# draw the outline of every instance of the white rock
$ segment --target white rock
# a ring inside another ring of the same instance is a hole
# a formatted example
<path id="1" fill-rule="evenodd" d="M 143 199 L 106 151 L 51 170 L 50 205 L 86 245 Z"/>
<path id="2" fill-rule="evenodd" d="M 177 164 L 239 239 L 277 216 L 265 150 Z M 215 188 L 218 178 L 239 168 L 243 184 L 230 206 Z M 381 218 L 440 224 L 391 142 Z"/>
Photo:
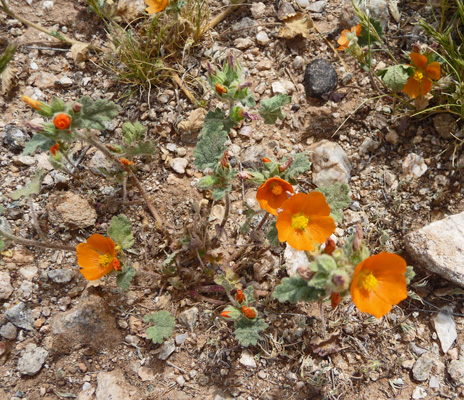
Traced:
<path id="1" fill-rule="evenodd" d="M 438 389 L 440 386 L 440 381 L 438 376 L 434 375 L 430 377 L 429 383 L 429 387 L 434 389 Z"/>
<path id="2" fill-rule="evenodd" d="M 73 84 L 73 80 L 70 78 L 66 76 L 63 76 L 59 81 L 60 84 L 64 87 L 68 87 L 72 85 Z"/>
<path id="3" fill-rule="evenodd" d="M 399 136 L 395 130 L 393 129 L 389 129 L 389 131 L 385 137 L 386 141 L 396 146 L 399 142 Z"/>
<path id="4" fill-rule="evenodd" d="M 274 94 L 290 94 L 294 92 L 295 90 L 295 85 L 289 80 L 284 79 L 279 81 L 272 83 L 272 90 Z"/>
<path id="5" fill-rule="evenodd" d="M 256 368 L 257 365 L 255 360 L 251 354 L 249 352 L 245 351 L 244 351 L 241 356 L 239 360 L 240 364 L 241 364 L 246 367 L 252 368 Z"/>
<path id="6" fill-rule="evenodd" d="M 454 342 L 457 338 L 456 325 L 452 314 L 453 310 L 450 306 L 446 306 L 442 308 L 442 312 L 438 313 L 433 319 L 436 332 L 440 341 L 443 352 L 446 354 L 451 347 Z"/>
<path id="7" fill-rule="evenodd" d="M 266 10 L 266 6 L 264 3 L 260 2 L 256 3 L 253 3 L 251 6 L 251 10 L 252 16 L 256 19 L 260 19 L 264 17 Z"/>
<path id="8" fill-rule="evenodd" d="M 424 158 L 414 153 L 410 153 L 405 159 L 402 164 L 403 175 L 406 180 L 410 180 L 416 178 L 416 179 L 422 176 L 426 172 L 428 168 L 425 162 Z"/>
<path id="9" fill-rule="evenodd" d="M 299 70 L 303 68 L 304 64 L 304 58 L 301 56 L 296 56 L 293 61 L 293 65 L 296 70 Z"/>
<path id="10" fill-rule="evenodd" d="M 376 141 L 369 137 L 367 137 L 367 139 L 366 137 L 361 145 L 360 145 L 358 150 L 360 154 L 366 154 L 374 151 L 379 147 L 380 143 Z"/>
<path id="11" fill-rule="evenodd" d="M 38 272 L 38 268 L 34 266 L 29 266 L 25 267 L 21 267 L 19 271 L 22 276 L 27 279 L 30 279 L 36 276 Z"/>
<path id="12" fill-rule="evenodd" d="M 38 66 L 36 62 L 31 62 L 30 65 L 29 65 L 32 70 L 38 70 Z"/>
<path id="13" fill-rule="evenodd" d="M 0 272 L 0 300 L 5 300 L 9 298 L 13 291 L 13 287 L 11 285 L 10 280 L 10 276 L 8 272 Z"/>
<path id="14" fill-rule="evenodd" d="M 181 387 L 183 387 L 184 386 L 186 382 L 182 375 L 181 375 L 176 378 L 176 380 L 177 384 Z"/>
<path id="15" fill-rule="evenodd" d="M 97 381 L 96 400 L 129 400 L 132 398 L 130 394 L 130 389 L 132 389 L 127 383 L 121 371 L 117 370 L 114 370 L 110 372 L 99 372 L 97 375 Z"/>
<path id="16" fill-rule="evenodd" d="M 306 9 L 308 6 L 309 8 L 309 0 L 296 0 L 297 3 L 301 8 Z"/>
<path id="17" fill-rule="evenodd" d="M 313 183 L 318 187 L 328 186 L 336 182 L 344 183 L 348 183 L 352 167 L 344 150 L 339 144 L 327 140 L 323 140 L 310 146 L 308 152 L 309 158 L 312 163 L 313 176 L 312 177 Z"/>
<path id="18" fill-rule="evenodd" d="M 286 244 L 286 247 L 284 253 L 285 264 L 287 271 L 287 273 L 290 277 L 296 275 L 298 268 L 304 266 L 308 266 L 309 262 L 305 251 L 299 251 Z"/>
<path id="19" fill-rule="evenodd" d="M 423 387 L 419 386 L 417 386 L 414 390 L 412 394 L 412 399 L 416 400 L 425 398 L 427 396 L 427 392 L 426 391 Z"/>
<path id="20" fill-rule="evenodd" d="M 319 13 L 323 12 L 327 4 L 325 0 L 319 0 L 321 1 L 317 1 L 309 5 L 308 10 L 315 13 Z"/>
<path id="21" fill-rule="evenodd" d="M 417 231 L 409 233 L 405 239 L 406 249 L 416 263 L 440 275 L 454 283 L 464 287 L 464 213 L 460 213 L 432 223 L 424 227 Z"/>
<path id="22" fill-rule="evenodd" d="M 53 1 L 47 0 L 42 3 L 42 7 L 44 10 L 48 10 L 52 9 L 54 5 Z"/>
<path id="23" fill-rule="evenodd" d="M 171 339 L 164 342 L 160 349 L 160 353 L 158 354 L 158 358 L 161 360 L 165 360 L 174 352 L 176 347 L 175 346 L 174 339 Z"/>
<path id="24" fill-rule="evenodd" d="M 188 160 L 184 158 L 173 158 L 170 163 L 170 167 L 176 172 L 180 174 L 184 174 L 185 172 L 185 170 L 188 164 Z"/>
<path id="25" fill-rule="evenodd" d="M 270 39 L 265 31 L 261 31 L 256 35 L 256 39 L 259 44 L 263 45 L 267 45 L 270 41 Z"/>
<path id="26" fill-rule="evenodd" d="M 179 322 L 185 326 L 186 326 L 192 333 L 194 329 L 198 320 L 199 310 L 197 307 L 193 307 L 189 309 L 182 312 L 179 316 Z"/>
<path id="27" fill-rule="evenodd" d="M 244 38 L 238 38 L 234 41 L 234 45 L 236 49 L 243 50 L 248 49 L 254 45 L 254 43 L 252 39 L 248 37 Z"/>
<path id="28" fill-rule="evenodd" d="M 18 371 L 23 375 L 34 375 L 39 372 L 48 356 L 48 352 L 44 349 L 40 347 L 37 347 L 33 342 L 27 345 L 25 350 L 18 362 Z"/>

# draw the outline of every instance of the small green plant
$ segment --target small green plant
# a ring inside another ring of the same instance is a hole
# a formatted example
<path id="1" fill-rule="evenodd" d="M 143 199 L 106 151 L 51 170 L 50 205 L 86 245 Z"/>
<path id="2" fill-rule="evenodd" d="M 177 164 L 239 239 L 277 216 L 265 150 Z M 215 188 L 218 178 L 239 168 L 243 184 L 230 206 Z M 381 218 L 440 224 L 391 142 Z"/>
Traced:
<path id="1" fill-rule="evenodd" d="M 153 325 L 146 330 L 147 338 L 152 340 L 156 344 L 161 344 L 165 339 L 170 337 L 174 331 L 175 323 L 175 319 L 168 311 L 164 310 L 163 311 L 159 311 L 151 315 L 145 314 L 144 321 Z"/>

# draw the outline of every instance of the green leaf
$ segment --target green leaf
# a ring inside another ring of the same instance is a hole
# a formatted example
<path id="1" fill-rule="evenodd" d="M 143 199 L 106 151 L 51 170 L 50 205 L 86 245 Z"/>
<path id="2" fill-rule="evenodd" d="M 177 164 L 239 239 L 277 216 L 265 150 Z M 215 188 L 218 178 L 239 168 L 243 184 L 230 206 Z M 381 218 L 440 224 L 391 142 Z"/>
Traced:
<path id="1" fill-rule="evenodd" d="M 281 284 L 277 285 L 272 295 L 272 296 L 280 302 L 291 301 L 289 302 L 295 303 L 300 300 L 308 302 L 318 300 L 326 291 L 312 287 L 308 286 L 308 282 L 302 278 L 298 274 L 294 276 L 289 278 L 283 278 Z"/>
<path id="2" fill-rule="evenodd" d="M 374 30 L 382 40 L 383 36 L 384 38 L 384 33 L 380 21 L 376 20 L 373 18 L 369 18 L 369 24 L 363 24 L 361 34 L 358 38 L 358 43 L 360 47 L 363 47 L 373 43 L 378 42 L 372 34 Z"/>
<path id="3" fill-rule="evenodd" d="M 246 304 L 248 305 L 255 302 L 256 300 L 254 296 L 254 290 L 253 286 L 249 285 L 246 289 L 242 290 L 246 297 Z"/>
<path id="4" fill-rule="evenodd" d="M 260 318 L 258 318 L 251 320 L 244 317 L 236 322 L 235 331 L 235 337 L 238 342 L 243 346 L 256 345 L 259 339 L 259 333 L 266 330 L 269 325 Z"/>
<path id="5" fill-rule="evenodd" d="M 298 153 L 293 156 L 293 161 L 290 165 L 288 169 L 284 171 L 284 175 L 283 178 L 293 184 L 296 184 L 296 177 L 309 169 L 311 165 L 309 161 L 308 156 L 304 153 Z M 283 160 L 282 159 L 283 163 L 287 160 Z"/>
<path id="6" fill-rule="evenodd" d="M 221 130 L 219 131 L 208 131 L 204 133 L 193 152 L 195 159 L 194 163 L 200 170 L 204 170 L 206 168 L 214 168 L 223 154 L 226 148 L 224 145 L 227 139 L 227 132 Z"/>
<path id="7" fill-rule="evenodd" d="M 55 144 L 54 140 L 50 139 L 39 133 L 33 136 L 31 140 L 28 141 L 25 145 L 22 155 L 29 155 L 35 153 L 38 148 L 42 149 L 43 150 L 48 150 L 51 146 Z"/>
<path id="8" fill-rule="evenodd" d="M 122 134 L 124 142 L 129 145 L 136 141 L 143 140 L 145 137 L 145 133 L 147 128 L 138 121 L 133 124 L 130 122 L 125 122 L 122 127 Z"/>
<path id="9" fill-rule="evenodd" d="M 104 122 L 112 119 L 117 116 L 120 108 L 116 104 L 105 99 L 101 99 L 94 101 L 88 97 L 83 97 L 77 101 L 83 106 L 80 111 L 81 115 L 81 126 L 88 129 L 97 129 L 101 130 L 105 129 Z"/>
<path id="10" fill-rule="evenodd" d="M 0 205 L 0 215 L 2 215 L 4 211 L 4 207 Z"/>
<path id="11" fill-rule="evenodd" d="M 264 120 L 265 124 L 274 124 L 278 118 L 283 120 L 286 116 L 281 109 L 282 106 L 291 102 L 292 97 L 284 94 L 280 94 L 269 99 L 263 99 L 261 102 L 261 108 L 259 109 L 259 113 Z"/>
<path id="12" fill-rule="evenodd" d="M 221 130 L 229 133 L 231 129 L 236 124 L 229 118 L 227 118 L 222 110 L 217 108 L 213 111 L 209 111 L 206 116 L 203 125 L 203 127 L 199 135 L 200 137 L 204 135 L 210 131 L 215 132 Z"/>
<path id="13" fill-rule="evenodd" d="M 277 246 L 281 243 L 280 242 L 278 238 L 278 232 L 276 226 L 276 222 L 275 220 L 270 223 L 270 224 L 266 237 L 269 241 L 270 245 L 273 247 Z"/>
<path id="14" fill-rule="evenodd" d="M 256 214 L 256 211 L 252 208 L 245 202 L 244 205 L 246 209 L 243 213 L 246 217 L 245 221 L 240 228 L 240 232 L 244 235 L 247 231 L 248 232 L 251 222 L 253 218 Z"/>
<path id="15" fill-rule="evenodd" d="M 5 70 L 6 70 L 8 64 L 12 59 L 15 53 L 17 48 L 17 44 L 8 44 L 4 52 L 0 57 L 0 74 Z"/>
<path id="16" fill-rule="evenodd" d="M 174 262 L 176 257 L 182 250 L 183 249 L 179 249 L 172 252 L 164 261 L 162 265 L 162 267 L 166 267 L 170 265 Z"/>
<path id="17" fill-rule="evenodd" d="M 386 86 L 392 90 L 396 92 L 402 90 L 406 84 L 409 77 L 409 66 L 403 65 L 393 65 L 380 72 L 384 72 L 382 78 Z"/>
<path id="18" fill-rule="evenodd" d="M 112 218 L 108 230 L 108 234 L 111 239 L 118 245 L 122 247 L 122 249 L 127 249 L 132 247 L 134 243 L 134 239 L 133 235 L 131 231 L 131 224 L 127 217 L 123 214 L 121 214 Z"/>
<path id="19" fill-rule="evenodd" d="M 133 267 L 127 266 L 123 266 L 122 270 L 118 271 L 116 279 L 117 286 L 121 288 L 124 292 L 128 290 L 131 282 L 136 273 L 136 271 Z"/>
<path id="20" fill-rule="evenodd" d="M 316 189 L 316 191 L 323 193 L 326 198 L 326 200 L 331 209 L 331 213 L 330 215 L 337 223 L 341 223 L 343 218 L 342 210 L 350 204 L 352 200 L 348 194 L 350 190 L 350 186 L 345 183 L 341 183 L 337 182 L 332 185 Z"/>
<path id="21" fill-rule="evenodd" d="M 55 113 L 61 112 L 65 111 L 66 106 L 65 102 L 61 99 L 55 96 L 54 96 L 51 101 L 50 106 L 52 112 Z"/>
<path id="22" fill-rule="evenodd" d="M 214 189 L 212 194 L 215 201 L 217 201 L 224 197 L 227 192 L 231 190 L 231 185 L 229 185 L 225 188 L 219 187 Z"/>
<path id="23" fill-rule="evenodd" d="M 175 325 L 175 319 L 168 311 L 165 310 L 154 313 L 153 315 L 145 315 L 144 320 L 146 322 L 154 325 L 150 327 L 146 330 L 147 338 L 152 340 L 155 344 L 159 344 L 163 342 L 163 339 L 170 337 L 172 335 Z"/>
<path id="24" fill-rule="evenodd" d="M 4 250 L 4 242 L 0 237 L 0 252 Z"/>
<path id="25" fill-rule="evenodd" d="M 235 98 L 240 101 L 243 106 L 248 107 L 250 108 L 255 107 L 256 103 L 253 92 L 247 87 L 245 88 L 237 91 Z"/>
<path id="26" fill-rule="evenodd" d="M 156 153 L 156 147 L 152 142 L 148 141 L 144 141 L 128 146 L 122 146 L 121 148 L 122 152 L 126 155 L 150 155 Z"/>
<path id="27" fill-rule="evenodd" d="M 13 200 L 17 200 L 23 196 L 28 196 L 32 194 L 38 194 L 41 189 L 41 184 L 46 174 L 45 170 L 38 169 L 35 174 L 31 181 L 28 182 L 25 187 L 22 188 L 10 193 L 9 195 Z"/>
<path id="28" fill-rule="evenodd" d="M 407 266 L 406 272 L 405 275 L 407 284 L 409 285 L 412 280 L 415 276 L 416 274 L 412 266 Z"/>
<path id="29" fill-rule="evenodd" d="M 217 183 L 217 178 L 213 175 L 209 175 L 204 177 L 197 183 L 197 188 L 201 190 L 205 190 L 209 189 Z"/>

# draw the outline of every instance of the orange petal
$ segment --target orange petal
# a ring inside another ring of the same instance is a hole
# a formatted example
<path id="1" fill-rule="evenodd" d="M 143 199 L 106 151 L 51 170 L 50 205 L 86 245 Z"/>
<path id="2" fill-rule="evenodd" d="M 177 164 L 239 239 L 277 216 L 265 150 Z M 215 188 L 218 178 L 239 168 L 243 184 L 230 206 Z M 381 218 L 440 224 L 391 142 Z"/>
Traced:
<path id="1" fill-rule="evenodd" d="M 277 211 L 288 198 L 286 191 L 293 193 L 294 191 L 293 186 L 286 181 L 278 177 L 272 177 L 267 180 L 259 187 L 257 193 L 256 198 L 259 203 L 261 208 L 264 209 L 273 215 L 277 216 Z M 271 187 L 276 183 L 280 185 L 283 189 L 281 195 L 276 195 L 272 192 Z"/>
<path id="2" fill-rule="evenodd" d="M 90 281 L 99 279 L 110 272 L 112 268 L 110 263 L 106 268 L 99 267 L 85 268 L 80 270 L 81 274 L 83 275 L 85 279 Z"/>
<path id="3" fill-rule="evenodd" d="M 426 66 L 428 62 L 428 61 L 427 57 L 419 53 L 413 52 L 411 54 L 410 52 L 410 57 L 414 66 L 419 69 L 424 69 Z"/>
<path id="4" fill-rule="evenodd" d="M 376 318 L 380 318 L 388 313 L 392 309 L 392 304 L 379 297 L 374 291 L 368 292 L 365 290 L 360 290 L 358 289 L 351 292 L 352 299 L 354 303 L 359 310 L 370 314 L 375 316 Z"/>
<path id="5" fill-rule="evenodd" d="M 308 231 L 303 231 L 292 229 L 291 234 L 287 238 L 287 242 L 290 246 L 299 251 L 305 250 L 306 251 L 312 251 L 315 249 L 315 245 L 313 239 L 311 235 Z"/>
<path id="6" fill-rule="evenodd" d="M 403 87 L 402 92 L 408 95 L 409 97 L 414 98 L 418 97 L 420 94 L 420 89 L 418 81 L 413 78 L 415 77 L 410 77 L 407 82 L 405 86 Z"/>
<path id="7" fill-rule="evenodd" d="M 341 297 L 339 293 L 332 293 L 331 298 L 331 303 L 332 309 L 336 308 L 339 303 L 340 303 L 341 299 Z"/>
<path id="8" fill-rule="evenodd" d="M 441 67 L 439 63 L 435 61 L 430 64 L 426 66 L 425 70 L 425 74 L 430 78 L 436 80 L 440 79 L 441 75 Z"/>
<path id="9" fill-rule="evenodd" d="M 429 93 L 432 87 L 432 81 L 429 79 L 425 77 L 424 77 L 420 83 L 419 85 L 420 87 L 420 91 L 422 96 L 424 96 L 428 93 Z"/>
<path id="10" fill-rule="evenodd" d="M 336 228 L 335 223 L 332 217 L 328 216 L 318 216 L 314 217 L 310 216 L 310 221 L 308 225 L 307 230 L 313 241 L 320 244 L 324 243 L 330 235 L 334 232 Z"/>
<path id="11" fill-rule="evenodd" d="M 76 248 L 77 257 L 77 261 L 78 265 L 82 268 L 91 268 L 99 266 L 99 260 L 100 254 L 86 243 L 80 243 Z"/>
<path id="12" fill-rule="evenodd" d="M 337 42 L 340 46 L 338 50 L 343 49 L 348 47 L 349 41 L 346 36 L 346 32 L 347 33 L 351 32 L 347 29 L 346 29 L 342 31 L 340 36 Z"/>
<path id="13" fill-rule="evenodd" d="M 287 241 L 287 239 L 293 232 L 294 231 L 292 227 L 292 214 L 289 212 L 284 210 L 284 211 L 279 214 L 276 222 L 276 226 L 278 233 L 278 237 L 279 241 L 283 242 Z"/>
<path id="14" fill-rule="evenodd" d="M 363 25 L 359 24 L 354 27 L 352 27 L 351 31 L 353 32 L 355 31 L 357 36 L 361 36 L 362 26 Z"/>
<path id="15" fill-rule="evenodd" d="M 330 215 L 331 210 L 329 205 L 327 204 L 325 196 L 321 192 L 314 191 L 306 194 L 304 199 L 302 198 L 303 203 L 302 204 L 302 211 L 305 215 L 310 217 L 315 216 L 326 216 Z"/>
<path id="16" fill-rule="evenodd" d="M 114 255 L 115 245 L 111 238 L 107 238 L 104 236 L 100 234 L 94 234 L 87 239 L 87 244 L 102 254 L 109 254 Z"/>

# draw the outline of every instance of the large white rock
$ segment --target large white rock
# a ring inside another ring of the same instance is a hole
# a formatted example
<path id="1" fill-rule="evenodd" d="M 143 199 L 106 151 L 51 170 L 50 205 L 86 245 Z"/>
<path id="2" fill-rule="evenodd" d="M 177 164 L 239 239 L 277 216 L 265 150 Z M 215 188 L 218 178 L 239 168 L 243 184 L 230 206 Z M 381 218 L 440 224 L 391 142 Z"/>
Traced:
<path id="1" fill-rule="evenodd" d="M 417 263 L 431 271 L 440 275 L 452 282 L 464 287 L 464 213 L 460 213 L 432 223 L 424 227 L 417 231 L 412 232 L 406 235 L 405 242 L 406 248 L 411 256 Z"/>

